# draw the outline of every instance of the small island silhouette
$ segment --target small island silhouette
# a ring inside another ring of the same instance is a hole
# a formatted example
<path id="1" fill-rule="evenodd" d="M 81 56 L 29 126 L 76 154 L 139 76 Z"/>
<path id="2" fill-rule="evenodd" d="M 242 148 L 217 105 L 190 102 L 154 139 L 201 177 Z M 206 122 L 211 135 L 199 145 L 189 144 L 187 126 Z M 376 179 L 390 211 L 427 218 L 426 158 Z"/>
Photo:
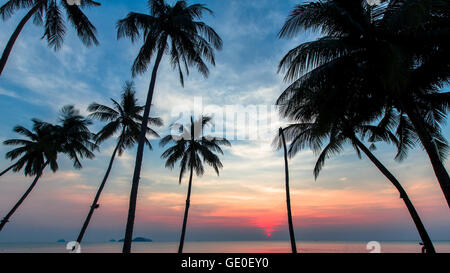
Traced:
<path id="1" fill-rule="evenodd" d="M 148 238 L 141 237 L 137 237 L 133 239 L 132 242 L 152 242 L 152 240 Z M 124 239 L 120 239 L 120 240 L 117 241 L 119 242 L 124 242 Z"/>

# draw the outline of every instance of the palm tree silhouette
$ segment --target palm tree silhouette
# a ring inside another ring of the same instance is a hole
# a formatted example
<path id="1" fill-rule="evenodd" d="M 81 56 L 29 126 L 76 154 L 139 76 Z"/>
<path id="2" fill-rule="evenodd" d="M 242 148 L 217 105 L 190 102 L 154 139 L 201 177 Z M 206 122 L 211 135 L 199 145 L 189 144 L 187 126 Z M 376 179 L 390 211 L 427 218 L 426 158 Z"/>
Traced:
<path id="1" fill-rule="evenodd" d="M 449 56 L 445 49 L 450 45 L 442 30 L 448 27 L 448 11 L 449 3 L 444 1 L 394 1 L 372 8 L 364 1 L 327 0 L 296 5 L 280 32 L 280 37 L 287 38 L 293 37 L 303 30 L 319 30 L 324 36 L 314 41 L 304 43 L 293 49 L 282 59 L 279 69 L 286 72 L 285 80 L 294 82 L 286 91 L 293 97 L 299 86 L 313 86 L 315 82 L 326 81 L 338 81 L 343 77 L 354 86 L 348 88 L 360 88 L 365 84 L 366 95 L 378 103 L 380 116 L 385 108 L 394 107 L 397 111 L 406 115 L 418 137 L 420 142 L 427 153 L 438 181 L 450 208 L 450 178 L 443 164 L 446 154 L 441 148 L 447 144 L 441 133 L 441 124 L 446 118 L 446 110 L 442 112 L 428 107 L 434 105 L 433 101 L 440 100 L 448 106 L 448 94 L 440 93 L 439 87 L 446 83 L 450 75 L 448 71 Z M 419 16 L 409 16 L 412 14 L 422 14 Z"/>
<path id="2" fill-rule="evenodd" d="M 62 17 L 61 7 L 65 10 L 68 19 L 75 28 L 80 39 L 87 47 L 93 44 L 98 45 L 96 35 L 96 29 L 81 9 L 92 6 L 100 6 L 100 3 L 90 0 L 80 0 L 80 5 L 71 5 L 65 0 L 60 0 L 58 5 L 58 0 L 8 0 L 0 9 L 0 15 L 3 21 L 9 18 L 16 12 L 21 9 L 29 9 L 28 13 L 23 18 L 18 25 L 9 40 L 3 52 L 0 62 L 0 76 L 1 76 L 10 54 L 17 39 L 27 22 L 34 16 L 34 23 L 38 25 L 44 25 L 44 34 L 42 38 L 46 38 L 49 46 L 57 50 L 62 46 L 66 29 L 65 23 Z"/>
<path id="3" fill-rule="evenodd" d="M 120 132 L 105 175 L 98 189 L 82 228 L 77 238 L 77 242 L 81 243 L 94 211 L 99 207 L 98 201 L 111 171 L 116 154 L 121 156 L 126 149 L 133 147 L 138 140 L 141 126 L 141 122 L 143 119 L 141 115 L 145 107 L 139 105 L 135 93 L 134 82 L 126 82 L 123 89 L 120 103 L 113 99 L 111 99 L 113 106 L 112 108 L 108 106 L 95 103 L 91 104 L 87 109 L 92 113 L 88 116 L 93 119 L 97 119 L 104 122 L 108 122 L 94 138 L 98 145 Z M 162 126 L 164 122 L 159 118 L 149 118 L 147 125 Z M 158 133 L 148 126 L 147 131 L 151 136 L 159 138 Z M 147 138 L 146 143 L 151 150 L 152 148 L 150 142 Z"/>
<path id="4" fill-rule="evenodd" d="M 202 176 L 204 173 L 204 163 L 210 165 L 219 176 L 219 171 L 223 166 L 217 154 L 224 155 L 220 145 L 231 146 L 230 142 L 225 139 L 211 137 L 203 135 L 203 128 L 213 121 L 210 117 L 205 116 L 196 121 L 191 117 L 191 121 L 188 128 L 182 125 L 177 125 L 179 130 L 179 135 L 169 135 L 160 140 L 160 146 L 163 147 L 171 143 L 174 144 L 162 154 L 161 158 L 166 159 L 166 168 L 173 169 L 176 162 L 180 161 L 180 170 L 179 181 L 180 185 L 185 172 L 189 169 L 190 173 L 184 217 L 178 253 L 182 253 L 183 249 L 190 202 L 194 169 L 197 176 Z"/>
<path id="5" fill-rule="evenodd" d="M 58 170 L 57 157 L 59 153 L 67 154 L 73 161 L 74 167 L 78 169 L 82 168 L 79 158 L 93 158 L 94 156 L 91 150 L 95 149 L 96 145 L 90 141 L 92 135 L 86 127 L 91 123 L 78 114 L 78 111 L 71 106 L 66 106 L 61 111 L 60 125 L 54 125 L 34 119 L 32 131 L 20 126 L 15 127 L 13 131 L 26 137 L 28 139 L 12 139 L 4 142 L 5 145 L 20 146 L 7 153 L 7 157 L 13 160 L 19 158 L 12 171 L 18 172 L 22 169 L 24 169 L 25 176 L 35 176 L 32 183 L 20 199 L 3 219 L 0 224 L 0 231 L 2 230 L 11 217 L 29 195 L 36 185 L 46 167 L 49 166 L 54 173 Z"/>
<path id="6" fill-rule="evenodd" d="M 396 178 L 357 137 L 353 130 L 357 130 L 362 134 L 370 132 L 378 134 L 375 137 L 386 141 L 390 136 L 386 135 L 379 135 L 378 129 L 371 126 L 361 126 L 357 128 L 347 129 L 340 129 L 335 126 L 326 133 L 318 133 L 317 124 L 311 123 L 300 123 L 291 125 L 285 129 L 287 138 L 293 141 L 290 148 L 290 156 L 294 156 L 296 152 L 300 150 L 305 145 L 310 145 L 316 153 L 320 153 L 314 169 L 314 173 L 316 180 L 325 163 L 326 159 L 335 154 L 342 152 L 343 146 L 347 143 L 351 143 L 360 157 L 360 150 L 366 155 L 379 170 L 393 185 L 397 189 L 409 212 L 417 229 L 423 243 L 428 253 L 435 253 L 435 249 L 429 236 L 415 208 L 404 189 Z M 319 144 L 328 134 L 329 142 L 321 151 L 321 145 Z"/>
<path id="7" fill-rule="evenodd" d="M 184 72 L 189 75 L 189 67 L 195 66 L 204 77 L 208 76 L 209 70 L 204 60 L 215 66 L 214 49 L 222 49 L 222 40 L 212 28 L 199 20 L 206 11 L 212 15 L 212 11 L 201 4 L 188 5 L 186 1 L 177 1 L 173 6 L 166 4 L 164 0 L 149 0 L 150 15 L 130 12 L 127 17 L 119 21 L 117 25 L 118 38 L 129 37 L 133 43 L 142 33 L 144 42 L 132 67 L 133 75 L 145 73 L 152 58 L 156 52 L 156 57 L 149 88 L 143 118 L 143 127 L 147 122 L 150 112 L 158 69 L 165 52 L 169 55 L 173 70 L 177 68 L 182 86 L 184 83 Z M 145 128 L 142 128 L 138 143 L 137 153 L 130 197 L 130 203 L 123 249 L 123 253 L 129 253 L 131 249 L 132 238 L 139 182 L 142 163 L 145 139 Z"/>
<path id="8" fill-rule="evenodd" d="M 283 148 L 284 155 L 285 173 L 286 200 L 287 206 L 288 223 L 290 238 L 292 253 L 297 253 L 297 249 L 295 236 L 292 217 L 291 204 L 290 197 L 289 174 L 288 153 L 287 149 L 286 140 L 283 128 L 280 128 L 279 131 L 278 137 L 275 138 L 274 143 L 277 147 L 278 149 Z"/>
<path id="9" fill-rule="evenodd" d="M 299 86 L 294 100 L 281 96 L 278 103 L 282 117 L 297 122 L 284 129 L 286 139 L 291 142 L 289 153 L 291 157 L 308 145 L 319 156 L 314 171 L 316 179 L 325 163 L 326 159 L 333 155 L 338 154 L 342 151 L 345 144 L 352 144 L 359 156 L 362 151 L 399 192 L 415 224 L 419 234 L 429 254 L 435 252 L 432 242 L 416 210 L 405 191 L 399 182 L 362 142 L 357 136 L 360 135 L 362 139 L 367 137 L 371 143 L 382 141 L 396 144 L 398 151 L 396 159 L 403 160 L 412 144 L 417 137 L 411 125 L 403 114 L 398 114 L 392 109 L 385 109 L 382 120 L 378 118 L 378 103 L 374 103 L 373 99 L 366 96 L 365 89 L 349 89 L 353 84 L 344 77 L 339 81 L 335 79 L 331 85 L 326 81 L 319 81 L 313 86 Z M 329 140 L 327 145 L 323 148 L 325 139 Z M 397 128 L 396 135 L 390 130 Z M 379 125 L 371 125 L 372 123 L 379 121 Z M 370 147 L 375 148 L 374 144 Z"/>

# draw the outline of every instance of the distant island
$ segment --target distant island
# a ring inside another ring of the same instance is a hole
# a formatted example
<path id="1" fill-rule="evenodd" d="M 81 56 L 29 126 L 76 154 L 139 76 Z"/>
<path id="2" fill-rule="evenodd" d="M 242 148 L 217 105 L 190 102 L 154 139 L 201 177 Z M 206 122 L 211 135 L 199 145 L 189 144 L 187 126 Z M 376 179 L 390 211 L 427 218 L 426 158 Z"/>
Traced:
<path id="1" fill-rule="evenodd" d="M 136 238 L 131 241 L 134 242 L 152 242 L 152 240 L 148 238 L 140 237 L 136 237 Z M 124 239 L 122 239 L 117 242 L 124 242 Z"/>
<path id="2" fill-rule="evenodd" d="M 58 243 L 63 243 L 67 242 L 63 239 L 61 239 L 56 242 Z"/>
<path id="3" fill-rule="evenodd" d="M 116 240 L 115 239 L 111 239 L 111 240 L 108 241 L 110 242 L 116 242 Z"/>

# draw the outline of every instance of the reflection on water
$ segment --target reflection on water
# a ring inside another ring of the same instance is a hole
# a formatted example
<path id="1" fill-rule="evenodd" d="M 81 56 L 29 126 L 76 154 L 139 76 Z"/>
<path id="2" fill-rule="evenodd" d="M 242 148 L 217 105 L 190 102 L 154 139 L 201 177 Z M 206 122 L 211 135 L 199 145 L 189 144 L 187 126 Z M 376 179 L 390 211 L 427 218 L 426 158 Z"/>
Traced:
<path id="1" fill-rule="evenodd" d="M 290 245 L 288 241 L 253 241 L 251 242 L 185 242 L 185 253 L 290 253 Z M 298 241 L 297 244 L 300 253 L 365 253 L 369 252 L 366 248 L 368 242 L 304 242 Z M 41 243 L 37 244 L 9 243 L 0 243 L 0 253 L 63 253 L 67 252 L 65 243 L 55 243 L 49 244 Z M 174 242 L 170 243 L 156 242 L 150 243 L 133 243 L 133 253 L 176 253 L 178 245 L 178 243 Z M 421 248 L 417 242 L 381 242 L 381 253 L 420 253 Z M 120 253 L 122 249 L 122 243 L 87 243 L 82 245 L 82 253 Z M 438 252 L 450 253 L 450 242 L 436 242 L 435 247 Z"/>

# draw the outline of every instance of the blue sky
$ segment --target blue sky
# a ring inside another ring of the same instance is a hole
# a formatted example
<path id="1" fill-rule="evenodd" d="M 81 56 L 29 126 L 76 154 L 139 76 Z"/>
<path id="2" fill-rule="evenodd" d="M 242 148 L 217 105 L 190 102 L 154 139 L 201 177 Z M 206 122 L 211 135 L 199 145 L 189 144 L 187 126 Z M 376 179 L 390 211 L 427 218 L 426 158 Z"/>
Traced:
<path id="1" fill-rule="evenodd" d="M 109 98 L 118 98 L 124 81 L 131 79 L 130 68 L 140 46 L 125 39 L 117 41 L 115 23 L 131 11 L 146 12 L 146 1 L 104 1 L 102 7 L 86 11 L 97 28 L 100 47 L 85 48 L 69 26 L 64 46 L 57 52 L 50 50 L 42 39 L 42 29 L 28 23 L 16 44 L 0 81 L 0 141 L 13 137 L 12 128 L 18 124 L 30 126 L 32 117 L 55 123 L 58 110 L 66 104 L 73 104 L 84 113 L 91 102 L 109 104 Z M 213 27 L 224 40 L 224 49 L 217 53 L 216 67 L 211 69 L 210 77 L 206 80 L 194 71 L 185 82 L 185 88 L 181 87 L 176 73 L 172 72 L 169 63 L 164 59 L 158 76 L 152 116 L 161 116 L 167 125 L 176 119 L 171 113 L 184 106 L 192 106 L 194 97 L 201 97 L 204 104 L 227 105 L 272 105 L 285 86 L 281 75 L 277 75 L 277 65 L 282 56 L 296 44 L 314 38 L 314 34 L 304 34 L 293 40 L 278 40 L 277 34 L 290 10 L 298 1 L 274 1 L 262 0 L 224 1 L 207 1 L 208 7 L 215 11 L 215 17 L 206 16 L 205 21 Z M 318 181 L 314 181 L 312 173 L 315 156 L 307 150 L 291 161 L 293 205 L 297 237 L 302 240 L 419 240 L 406 210 L 392 187 L 365 158 L 359 161 L 349 146 L 345 152 L 329 161 Z M 288 239 L 285 217 L 283 164 L 281 154 L 273 150 L 268 141 L 233 141 L 233 147 L 226 150 L 223 160 L 224 168 L 218 178 L 210 170 L 201 178 L 195 178 L 187 240 L 256 240 L 267 239 L 267 233 L 272 233 L 272 239 Z M 94 161 L 84 161 L 84 170 L 74 171 L 67 159 L 62 158 L 61 169 L 57 174 L 46 173 L 38 186 L 0 235 L 0 242 L 13 241 L 54 241 L 61 238 L 73 239 L 81 225 L 93 196 L 103 174 L 114 145 L 113 141 L 107 141 Z M 159 157 L 162 151 L 154 140 L 155 151 L 146 152 L 139 198 L 135 235 L 162 241 L 178 241 L 187 184 L 177 185 L 177 171 L 164 170 L 164 163 Z M 404 184 L 415 203 L 434 240 L 450 240 L 449 228 L 450 220 L 444 201 L 425 154 L 418 148 L 401 164 L 392 160 L 395 154 L 394 148 L 381 145 L 376 154 Z M 104 241 L 123 236 L 135 151 L 131 150 L 117 160 L 101 202 L 101 209 L 96 212 L 86 236 L 86 241 Z M 1 177 L 0 212 L 3 216 L 31 182 L 20 173 Z M 8 38 L 25 12 L 20 12 L 0 25 L 0 47 L 4 48 Z M 144 101 L 150 79 L 150 72 L 134 78 L 140 102 Z M 3 158 L 0 162 L 2 169 L 10 163 Z M 168 132 L 167 126 L 158 130 L 163 135 Z M 95 132 L 102 124 L 96 123 L 92 128 Z M 7 152 L 7 147 L 0 147 L 0 154 Z"/>

